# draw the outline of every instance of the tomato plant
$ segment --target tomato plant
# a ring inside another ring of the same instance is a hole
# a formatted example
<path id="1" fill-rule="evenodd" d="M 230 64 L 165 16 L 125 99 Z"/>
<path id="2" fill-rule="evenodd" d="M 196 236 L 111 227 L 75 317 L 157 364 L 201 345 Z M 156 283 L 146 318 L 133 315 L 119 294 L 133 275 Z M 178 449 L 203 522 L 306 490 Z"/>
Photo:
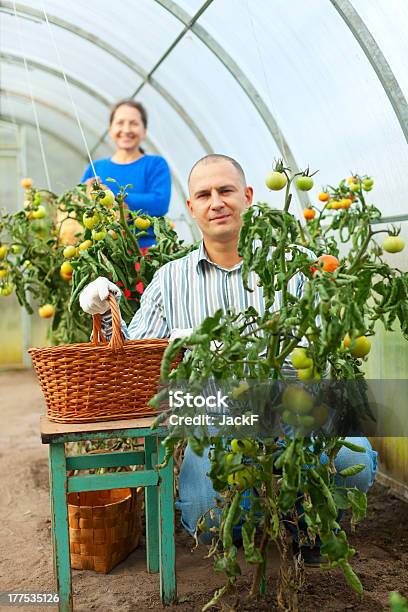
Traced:
<path id="1" fill-rule="evenodd" d="M 282 568 L 277 587 L 281 608 L 290 610 L 300 584 L 291 584 L 289 578 L 300 574 L 296 559 L 287 560 L 286 526 L 289 522 L 300 537 L 304 537 L 300 522 L 307 523 L 307 538 L 312 544 L 319 538 L 326 569 L 340 567 L 348 584 L 360 595 L 364 589 L 350 562 L 355 552 L 338 522 L 339 509 L 351 508 L 354 523 L 362 519 L 366 511 L 366 495 L 361 491 L 337 485 L 334 476 L 336 455 L 343 447 L 356 452 L 364 451 L 345 439 L 339 430 L 321 430 L 341 416 L 316 391 L 329 371 L 333 386 L 346 380 L 354 384 L 341 386 L 345 401 L 342 417 L 350 425 L 365 396 L 362 359 L 370 359 L 370 339 L 379 320 L 390 331 L 397 318 L 404 336 L 408 340 L 408 274 L 389 266 L 382 258 L 371 221 L 380 221 L 381 215 L 377 208 L 367 202 L 363 182 L 366 177 L 355 174 L 350 182 L 345 179 L 337 186 L 327 186 L 321 209 L 304 227 L 290 212 L 292 182 L 299 188 L 311 186 L 309 172 L 291 174 L 289 170 L 280 168 L 287 178 L 283 209 L 276 209 L 260 202 L 245 210 L 239 242 L 244 284 L 250 291 L 250 275 L 255 273 L 264 295 L 265 312 L 260 314 L 252 308 L 240 313 L 218 311 L 203 321 L 188 339 L 175 340 L 166 351 L 162 365 L 162 377 L 174 389 L 180 386 L 199 393 L 210 381 L 224 389 L 230 385 L 230 414 L 245 414 L 253 404 L 270 428 L 256 435 L 256 446 L 248 453 L 244 439 L 237 435 L 229 442 L 228 431 L 220 429 L 216 437 L 204 426 L 195 428 L 190 433 L 175 424 L 165 442 L 167 458 L 179 439 L 188 434 L 191 448 L 200 455 L 211 444 L 210 456 L 212 485 L 222 500 L 216 503 L 221 512 L 219 523 L 213 530 L 213 543 L 210 550 L 217 571 L 225 571 L 226 582 L 204 609 L 217 605 L 224 594 L 233 589 L 241 572 L 232 535 L 234 525 L 241 525 L 245 560 L 254 566 L 251 595 L 256 596 L 264 587 L 269 543 L 274 540 L 282 556 Z M 302 296 L 292 296 L 287 287 L 294 274 L 303 274 L 305 279 Z M 172 360 L 185 344 L 191 349 L 176 370 L 170 371 Z M 296 370 L 298 382 L 287 386 L 286 371 L 288 358 Z M 365 467 L 357 463 L 339 474 L 344 477 L 359 473 Z M 168 389 L 163 389 L 152 401 L 157 407 L 167 397 Z M 249 509 L 239 504 L 246 487 L 250 498 Z M 171 409 L 165 409 L 158 419 L 157 424 L 169 416 Z M 284 386 L 276 393 L 277 401 L 271 403 L 276 383 Z M 350 247 L 344 256 L 340 256 L 340 242 Z M 324 466 L 320 460 L 323 451 L 329 460 Z M 210 348 L 213 340 L 217 341 L 217 349 Z M 339 202 L 339 209 L 328 205 Z M 281 306 L 276 310 L 276 295 Z M 254 240 L 261 244 L 255 250 Z M 287 435 L 285 427 L 293 430 Z"/>
<path id="2" fill-rule="evenodd" d="M 50 338 L 53 343 L 69 343 L 89 340 L 91 329 L 91 318 L 82 312 L 77 299 L 79 292 L 86 283 L 100 275 L 107 276 L 123 288 L 125 295 L 121 302 L 122 315 L 128 323 L 140 305 L 140 293 L 135 287 L 148 284 L 159 266 L 187 253 L 192 247 L 187 247 L 181 242 L 167 220 L 163 218 L 143 218 L 144 226 L 152 224 L 159 244 L 150 248 L 148 257 L 142 257 L 137 242 L 138 230 L 132 222 L 141 215 L 128 211 L 124 205 L 126 194 L 125 189 L 121 189 L 117 201 L 112 198 L 110 189 L 94 186 L 91 198 L 87 193 L 85 185 L 79 186 L 58 196 L 48 191 L 35 189 L 30 178 L 24 182 L 25 198 L 22 210 L 12 214 L 2 214 L 0 218 L 0 295 L 5 298 L 15 292 L 20 303 L 29 313 L 33 313 L 32 300 L 39 302 L 42 317 L 52 319 Z"/>

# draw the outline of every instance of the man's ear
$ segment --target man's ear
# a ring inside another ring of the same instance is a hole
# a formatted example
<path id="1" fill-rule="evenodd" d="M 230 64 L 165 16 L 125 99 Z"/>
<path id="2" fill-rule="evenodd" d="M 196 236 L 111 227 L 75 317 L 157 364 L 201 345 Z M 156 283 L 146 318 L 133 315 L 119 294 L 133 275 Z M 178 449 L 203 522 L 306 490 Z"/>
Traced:
<path id="1" fill-rule="evenodd" d="M 193 207 L 190 199 L 187 199 L 186 202 L 188 208 L 191 216 L 193 217 L 191 218 L 195 218 L 195 216 L 193 212 Z"/>
<path id="2" fill-rule="evenodd" d="M 253 199 L 253 187 L 249 186 L 248 185 L 245 189 L 245 196 L 247 203 L 247 207 L 251 206 Z"/>

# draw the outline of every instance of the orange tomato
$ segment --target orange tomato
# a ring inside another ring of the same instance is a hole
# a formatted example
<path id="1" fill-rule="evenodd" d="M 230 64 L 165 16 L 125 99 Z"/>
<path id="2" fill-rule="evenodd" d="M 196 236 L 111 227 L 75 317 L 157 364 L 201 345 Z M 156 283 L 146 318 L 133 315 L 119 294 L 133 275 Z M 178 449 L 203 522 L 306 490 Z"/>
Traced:
<path id="1" fill-rule="evenodd" d="M 303 214 L 306 221 L 311 220 L 315 217 L 316 214 L 316 212 L 314 209 L 310 208 L 307 208 L 303 210 Z"/>
<path id="2" fill-rule="evenodd" d="M 30 189 L 32 186 L 32 179 L 28 177 L 21 179 L 21 187 L 23 187 L 25 189 Z"/>
<path id="3" fill-rule="evenodd" d="M 325 254 L 325 255 L 320 256 L 318 259 L 318 268 L 324 271 L 329 272 L 333 272 L 339 267 L 340 263 L 338 259 L 334 256 Z"/>
<path id="4" fill-rule="evenodd" d="M 328 192 L 322 191 L 324 192 L 319 193 L 318 198 L 319 200 L 323 202 L 327 202 L 329 200 L 329 196 Z"/>
<path id="5" fill-rule="evenodd" d="M 40 317 L 45 318 L 51 318 L 55 313 L 55 307 L 51 304 L 45 304 L 38 309 L 38 313 Z"/>

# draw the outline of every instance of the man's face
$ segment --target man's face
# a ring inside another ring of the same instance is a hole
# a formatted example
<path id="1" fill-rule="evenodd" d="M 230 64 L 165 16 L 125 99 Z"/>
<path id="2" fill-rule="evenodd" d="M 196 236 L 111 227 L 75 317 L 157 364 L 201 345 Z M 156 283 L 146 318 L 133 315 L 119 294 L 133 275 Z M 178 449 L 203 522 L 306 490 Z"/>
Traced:
<path id="1" fill-rule="evenodd" d="M 228 241 L 238 237 L 242 224 L 241 213 L 247 209 L 252 203 L 253 191 L 251 187 L 245 187 L 241 177 L 236 168 L 228 160 L 219 160 L 212 162 L 199 164 L 192 172 L 189 185 L 190 199 L 186 201 L 192 217 L 196 220 L 204 238 L 221 241 Z"/>

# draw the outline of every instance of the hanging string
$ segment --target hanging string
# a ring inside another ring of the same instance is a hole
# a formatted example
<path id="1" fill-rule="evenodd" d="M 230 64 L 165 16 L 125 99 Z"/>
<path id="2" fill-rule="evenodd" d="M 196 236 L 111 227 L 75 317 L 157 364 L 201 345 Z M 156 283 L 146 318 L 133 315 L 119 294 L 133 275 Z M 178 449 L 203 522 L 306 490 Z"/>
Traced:
<path id="1" fill-rule="evenodd" d="M 272 112 L 273 107 L 271 89 L 268 77 L 260 47 L 258 38 L 256 34 L 255 24 L 253 18 L 249 5 L 249 0 L 246 0 L 247 11 L 251 24 L 253 35 L 259 58 L 259 62 L 265 79 L 267 93 L 269 98 L 269 106 Z M 286 157 L 285 145 L 283 141 L 282 134 L 279 128 L 278 133 L 280 144 L 280 150 L 282 155 L 284 159 L 285 165 L 289 165 L 288 164 Z"/>
<path id="2" fill-rule="evenodd" d="M 90 151 L 80 119 L 78 111 L 72 96 L 71 89 L 66 76 L 63 65 L 60 53 L 50 24 L 48 19 L 43 0 L 42 3 L 42 9 L 49 33 L 50 37 L 52 41 L 62 75 L 64 79 L 67 91 L 77 122 L 79 129 L 86 151 L 95 179 L 97 177 Z"/>
<path id="3" fill-rule="evenodd" d="M 24 63 L 25 71 L 32 107 L 41 154 L 46 180 L 48 190 L 51 191 L 51 183 L 45 152 L 36 105 L 34 98 L 32 84 L 24 48 L 22 35 L 20 27 L 20 22 L 17 16 L 16 5 L 15 0 L 13 0 L 13 5 L 14 15 L 16 19 L 17 28 L 19 43 Z"/>

